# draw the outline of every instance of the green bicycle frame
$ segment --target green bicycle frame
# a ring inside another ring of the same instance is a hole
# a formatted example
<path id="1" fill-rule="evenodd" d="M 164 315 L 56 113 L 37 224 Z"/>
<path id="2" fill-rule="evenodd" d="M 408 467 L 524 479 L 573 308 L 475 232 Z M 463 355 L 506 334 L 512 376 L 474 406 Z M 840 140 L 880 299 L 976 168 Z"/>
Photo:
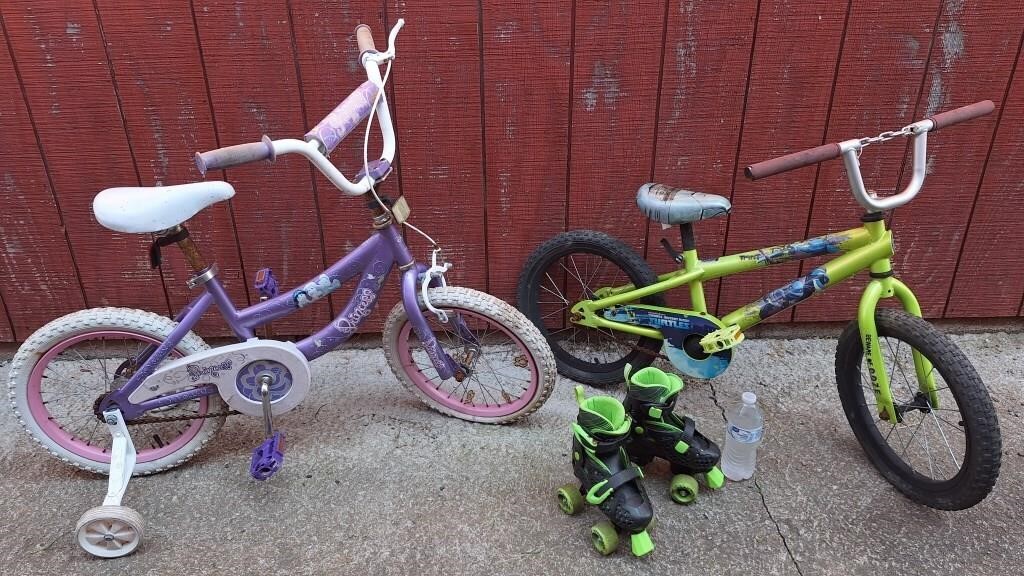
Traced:
<path id="1" fill-rule="evenodd" d="M 872 278 L 863 292 L 858 309 L 858 321 L 871 382 L 881 416 L 895 422 L 900 418 L 895 410 L 889 383 L 891 375 L 885 371 L 875 320 L 875 311 L 879 300 L 895 296 L 908 313 L 920 317 L 921 311 L 918 301 L 910 289 L 892 275 L 890 259 L 894 252 L 891 232 L 886 229 L 884 220 L 867 218 L 864 226 L 799 242 L 725 256 L 709 261 L 700 261 L 695 248 L 683 251 L 683 268 L 660 275 L 656 283 L 638 289 L 632 284 L 615 287 L 605 287 L 595 291 L 595 299 L 580 301 L 572 307 L 573 322 L 585 326 L 609 329 L 661 340 L 661 332 L 652 328 L 605 319 L 598 311 L 632 302 L 685 285 L 689 286 L 693 310 L 680 313 L 695 312 L 708 316 L 703 287 L 704 281 L 730 276 L 790 261 L 837 253 L 842 253 L 807 274 L 724 316 L 718 321 L 722 326 L 744 330 L 767 318 L 833 286 L 866 269 L 870 270 Z M 939 405 L 930 363 L 914 349 L 913 356 L 920 390 L 928 395 L 934 407 Z"/>

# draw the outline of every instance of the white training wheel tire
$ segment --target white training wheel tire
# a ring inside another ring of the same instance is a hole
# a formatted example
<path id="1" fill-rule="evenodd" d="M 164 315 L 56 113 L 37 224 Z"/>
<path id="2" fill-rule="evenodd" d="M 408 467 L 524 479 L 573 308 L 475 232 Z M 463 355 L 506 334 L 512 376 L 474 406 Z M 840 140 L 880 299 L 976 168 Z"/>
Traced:
<path id="1" fill-rule="evenodd" d="M 76 538 L 81 548 L 94 556 L 105 558 L 114 558 L 124 556 L 134 552 L 142 541 L 143 531 L 143 520 L 140 514 L 134 510 L 125 506 L 103 505 L 87 510 L 79 520 L 76 526 Z"/>

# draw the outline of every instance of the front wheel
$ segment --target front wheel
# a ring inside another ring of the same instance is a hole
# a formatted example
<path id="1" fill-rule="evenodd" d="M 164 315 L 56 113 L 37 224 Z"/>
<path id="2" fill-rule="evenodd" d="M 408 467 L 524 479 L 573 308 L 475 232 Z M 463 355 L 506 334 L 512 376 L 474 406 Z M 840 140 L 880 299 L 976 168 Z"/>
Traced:
<path id="1" fill-rule="evenodd" d="M 875 317 L 879 343 L 896 410 L 900 417 L 896 423 L 881 417 L 874 394 L 857 321 L 851 322 L 839 340 L 836 356 L 836 371 L 839 395 L 849 423 L 869 459 L 886 479 L 912 500 L 933 508 L 948 510 L 966 509 L 982 501 L 993 488 L 999 473 L 1001 453 L 1001 439 L 995 410 L 983 382 L 965 355 L 949 338 L 922 319 L 894 309 L 879 309 Z M 915 350 L 930 363 L 936 391 L 934 397 L 920 390 L 913 357 Z"/>
<path id="2" fill-rule="evenodd" d="M 433 307 L 446 311 L 449 321 L 443 324 L 419 299 L 419 306 L 439 344 L 451 358 L 465 367 L 467 376 L 460 382 L 455 378 L 442 380 L 416 334 L 402 303 L 397 304 L 386 319 L 383 334 L 383 345 L 386 358 L 398 380 L 430 407 L 444 414 L 475 422 L 502 424 L 514 422 L 537 410 L 550 395 L 556 379 L 555 362 L 549 347 L 537 329 L 520 313 L 504 302 L 488 294 L 461 287 L 429 288 L 429 297 Z M 454 323 L 461 319 L 470 333 L 458 330 Z"/>

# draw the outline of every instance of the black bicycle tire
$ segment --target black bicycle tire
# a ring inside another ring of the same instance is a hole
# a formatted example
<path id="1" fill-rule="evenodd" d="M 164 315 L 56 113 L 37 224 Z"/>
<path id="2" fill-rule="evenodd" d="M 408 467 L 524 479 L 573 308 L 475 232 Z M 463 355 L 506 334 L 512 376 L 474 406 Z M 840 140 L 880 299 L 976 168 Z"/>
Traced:
<path id="1" fill-rule="evenodd" d="M 604 233 L 591 230 L 577 230 L 559 234 L 540 245 L 527 258 L 517 284 L 517 306 L 543 333 L 554 353 L 559 373 L 576 381 L 598 387 L 610 386 L 624 381 L 623 368 L 628 362 L 635 370 L 653 363 L 662 345 L 662 339 L 638 337 L 635 341 L 623 332 L 623 339 L 650 352 L 635 350 L 616 362 L 604 364 L 607 368 L 598 370 L 587 369 L 586 365 L 597 365 L 576 358 L 550 337 L 541 320 L 538 299 L 540 288 L 539 276 L 554 262 L 569 254 L 583 252 L 605 258 L 620 268 L 637 287 L 657 283 L 658 276 L 645 261 L 628 246 L 619 240 Z M 662 294 L 655 294 L 636 302 L 645 304 L 665 306 Z"/>
<path id="2" fill-rule="evenodd" d="M 837 387 L 847 420 L 870 461 L 891 484 L 913 501 L 940 510 L 959 510 L 971 507 L 982 501 L 992 490 L 998 477 L 1001 463 L 1001 438 L 994 406 L 983 382 L 966 356 L 951 339 L 926 321 L 897 309 L 880 309 L 875 312 L 876 326 L 880 337 L 898 338 L 919 351 L 931 362 L 945 381 L 958 405 L 965 430 L 965 459 L 957 475 L 947 480 L 936 481 L 916 472 L 907 466 L 882 437 L 874 421 L 874 416 L 865 404 L 861 382 L 861 368 L 863 350 L 858 323 L 854 321 L 847 326 L 838 342 L 836 356 Z"/>

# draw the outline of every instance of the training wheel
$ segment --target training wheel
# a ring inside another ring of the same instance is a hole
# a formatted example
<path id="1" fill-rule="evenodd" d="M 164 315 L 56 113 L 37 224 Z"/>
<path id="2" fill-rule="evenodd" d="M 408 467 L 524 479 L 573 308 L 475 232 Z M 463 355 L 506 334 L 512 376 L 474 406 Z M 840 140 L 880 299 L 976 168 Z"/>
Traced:
<path id="1" fill-rule="evenodd" d="M 691 504 L 696 498 L 699 490 L 697 481 L 694 477 L 686 474 L 678 474 L 672 478 L 670 489 L 671 498 L 676 502 L 680 504 Z"/>
<path id="2" fill-rule="evenodd" d="M 131 508 L 121 506 L 105 505 L 92 508 L 84 513 L 77 523 L 75 532 L 78 543 L 83 550 L 95 556 L 105 558 L 115 558 L 131 554 L 141 543 L 143 532 L 143 520 L 140 514 Z"/>
<path id="3" fill-rule="evenodd" d="M 557 494 L 558 502 L 560 510 L 568 515 L 574 515 L 585 509 L 585 503 L 578 487 L 574 484 L 566 484 L 558 489 Z"/>

